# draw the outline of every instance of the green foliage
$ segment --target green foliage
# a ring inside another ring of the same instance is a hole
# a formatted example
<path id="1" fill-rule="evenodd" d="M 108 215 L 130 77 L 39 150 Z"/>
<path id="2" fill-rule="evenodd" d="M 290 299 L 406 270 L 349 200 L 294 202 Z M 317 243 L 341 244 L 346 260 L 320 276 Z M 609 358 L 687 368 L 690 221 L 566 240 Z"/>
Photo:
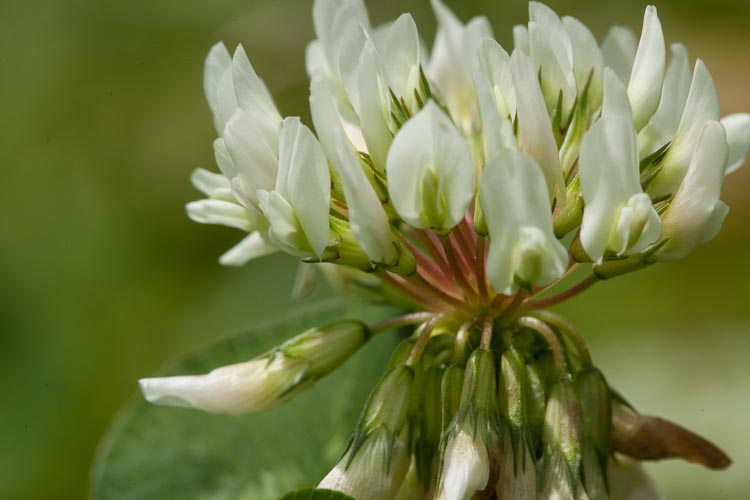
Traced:
<path id="1" fill-rule="evenodd" d="M 155 406 L 138 399 L 117 419 L 103 445 L 93 471 L 93 496 L 96 500 L 191 499 L 271 500 L 294 488 L 317 483 L 336 462 L 343 450 L 367 395 L 382 372 L 393 346 L 393 336 L 388 335 L 374 339 L 337 371 L 282 407 L 264 413 L 233 417 L 207 414 L 189 409 Z M 242 335 L 224 340 L 180 363 L 166 373 L 170 375 L 204 373 L 215 367 L 248 359 L 308 328 L 347 318 L 360 318 L 371 323 L 383 317 L 385 309 L 357 303 L 337 301 L 317 304 L 269 323 L 255 326 Z M 349 497 L 318 493 L 307 496 L 301 490 L 286 499 L 344 499 Z"/>
<path id="2" fill-rule="evenodd" d="M 342 493 L 329 490 L 322 490 L 311 488 L 306 488 L 287 494 L 278 500 L 356 500 L 351 497 Z"/>

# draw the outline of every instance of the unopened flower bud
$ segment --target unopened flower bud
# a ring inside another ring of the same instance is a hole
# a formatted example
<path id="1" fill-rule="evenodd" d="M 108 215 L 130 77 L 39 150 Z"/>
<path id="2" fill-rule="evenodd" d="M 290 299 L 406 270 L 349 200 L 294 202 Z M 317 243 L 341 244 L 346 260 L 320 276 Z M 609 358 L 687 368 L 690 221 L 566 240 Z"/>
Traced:
<path id="1" fill-rule="evenodd" d="M 442 412 L 442 430 L 445 431 L 460 407 L 461 395 L 465 373 L 464 368 L 456 365 L 451 365 L 444 371 L 441 386 Z"/>
<path id="2" fill-rule="evenodd" d="M 610 438 L 612 430 L 611 398 L 609 388 L 601 372 L 595 368 L 590 368 L 577 374 L 575 384 L 580 401 L 582 416 L 582 471 L 583 483 L 589 496 L 593 500 L 606 498 L 607 490 L 606 469 L 610 451 Z"/>
<path id="3" fill-rule="evenodd" d="M 413 389 L 414 371 L 407 365 L 399 364 L 387 371 L 369 397 L 346 452 L 339 462 L 319 484 L 319 488 L 330 489 L 343 492 L 360 500 L 389 500 L 393 498 L 400 487 L 409 465 L 408 450 L 408 439 L 409 431 L 406 426 L 410 397 Z"/>
<path id="4" fill-rule="evenodd" d="M 461 399 L 461 406 L 443 436 L 441 447 L 441 464 L 438 482 L 436 500 L 469 500 L 476 492 L 487 490 L 494 491 L 499 474 L 500 465 L 501 431 L 499 427 L 499 413 L 497 401 L 495 360 L 492 351 L 480 348 L 473 352 L 467 364 Z"/>
<path id="5" fill-rule="evenodd" d="M 267 410 L 283 402 L 339 366 L 364 344 L 369 336 L 366 325 L 356 321 L 344 321 L 321 328 L 314 328 L 303 333 L 272 350 L 252 360 L 218 368 L 205 375 L 141 379 L 140 386 L 145 398 L 151 403 L 195 408 L 214 413 L 237 414 Z"/>
<path id="6" fill-rule="evenodd" d="M 543 485 L 542 490 L 547 493 L 541 498 L 575 498 L 578 489 L 581 454 L 581 408 L 576 396 L 574 385 L 570 378 L 563 378 L 554 384 L 551 388 L 546 410 L 545 423 L 543 438 L 545 445 L 544 455 L 542 459 L 540 478 Z"/>
<path id="7" fill-rule="evenodd" d="M 381 427 L 366 437 L 363 443 L 355 450 L 351 448 L 347 453 L 319 484 L 317 488 L 339 491 L 359 500 L 392 500 L 400 488 L 408 469 L 409 464 L 405 431 L 396 436 L 391 435 L 387 429 Z"/>

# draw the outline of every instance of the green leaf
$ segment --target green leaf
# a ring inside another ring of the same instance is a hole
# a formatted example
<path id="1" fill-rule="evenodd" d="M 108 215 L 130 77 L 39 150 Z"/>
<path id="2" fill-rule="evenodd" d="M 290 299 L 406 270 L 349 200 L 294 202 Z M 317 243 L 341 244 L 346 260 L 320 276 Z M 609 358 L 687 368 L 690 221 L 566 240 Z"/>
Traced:
<path id="1" fill-rule="evenodd" d="M 338 370 L 286 404 L 269 412 L 234 417 L 208 414 L 190 409 L 154 406 L 144 402 L 138 395 L 116 420 L 102 445 L 92 471 L 92 497 L 97 500 L 193 500 L 272 500 L 293 489 L 317 483 L 333 466 L 343 451 L 361 409 L 369 393 L 382 373 L 394 344 L 394 337 L 390 334 L 374 338 Z M 307 307 L 266 324 L 256 325 L 241 335 L 224 340 L 168 370 L 167 375 L 204 373 L 216 367 L 249 359 L 308 328 L 343 319 L 358 319 L 370 324 L 394 311 L 357 302 L 332 301 Z"/>
<path id="2" fill-rule="evenodd" d="M 289 493 L 280 498 L 279 500 L 355 500 L 354 498 L 340 492 L 310 488 L 305 488 Z"/>

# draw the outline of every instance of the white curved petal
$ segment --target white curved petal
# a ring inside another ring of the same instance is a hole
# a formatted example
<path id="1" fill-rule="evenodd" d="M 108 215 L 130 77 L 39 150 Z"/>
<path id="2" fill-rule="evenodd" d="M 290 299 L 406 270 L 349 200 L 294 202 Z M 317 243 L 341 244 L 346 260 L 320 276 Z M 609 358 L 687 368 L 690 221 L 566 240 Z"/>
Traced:
<path id="1" fill-rule="evenodd" d="M 725 129 L 727 134 L 727 140 L 729 147 L 728 162 L 726 174 L 729 174 L 735 171 L 745 164 L 750 146 L 750 114 L 746 113 L 739 113 L 726 116 L 720 120 Z"/>
<path id="2" fill-rule="evenodd" d="M 214 198 L 217 198 L 217 193 L 222 193 L 231 189 L 229 180 L 222 174 L 214 173 L 202 168 L 197 168 L 191 173 L 190 180 L 192 185 L 198 190 L 207 196 Z"/>
<path id="3" fill-rule="evenodd" d="M 316 0 L 313 4 L 313 22 L 316 34 L 320 44 L 320 50 L 324 56 L 326 73 L 338 78 L 340 74 L 338 66 L 340 59 L 340 52 L 344 46 L 343 39 L 348 36 L 352 29 L 361 25 L 368 31 L 370 26 L 366 8 L 363 0 Z"/>
<path id="4" fill-rule="evenodd" d="M 331 199 L 331 181 L 326 158 L 320 145 L 312 132 L 296 118 L 286 118 L 282 124 L 280 140 L 279 173 L 275 189 L 289 201 L 313 251 L 319 258 L 329 242 L 329 214 Z"/>
<path id="5" fill-rule="evenodd" d="M 266 240 L 259 231 L 254 231 L 221 256 L 219 260 L 220 264 L 228 266 L 242 266 L 251 260 L 265 256 L 277 252 L 278 248 Z"/>
<path id="6" fill-rule="evenodd" d="M 358 111 L 360 120 L 362 133 L 367 146 L 367 151 L 373 162 L 374 167 L 381 173 L 385 172 L 386 157 L 393 138 L 389 125 L 390 121 L 387 90 L 381 59 L 373 42 L 369 39 L 362 52 L 358 73 L 358 92 L 362 97 Z"/>
<path id="7" fill-rule="evenodd" d="M 258 194 L 260 208 L 269 225 L 267 234 L 270 241 L 289 254 L 301 257 L 310 256 L 311 247 L 294 209 L 290 203 L 277 191 L 270 192 L 259 189 Z"/>
<path id="8" fill-rule="evenodd" d="M 232 67 L 232 74 L 235 92 L 238 104 L 263 132 L 267 140 L 275 147 L 278 134 L 278 128 L 282 119 L 276 107 L 271 95 L 263 81 L 259 78 L 251 64 L 242 45 L 238 45 L 233 56 Z"/>
<path id="9" fill-rule="evenodd" d="M 381 427 L 374 433 L 369 435 L 349 464 L 349 454 L 345 455 L 317 486 L 321 489 L 328 489 L 342 492 L 359 500 L 392 500 L 396 494 L 402 483 L 409 466 L 409 460 L 406 445 L 403 434 L 392 440 L 387 435 L 387 430 Z"/>
<path id="10" fill-rule="evenodd" d="M 529 21 L 530 56 L 536 65 L 540 67 L 542 86 L 549 112 L 557 107 L 560 91 L 563 95 L 563 123 L 574 104 L 576 93 L 576 82 L 573 67 L 573 48 L 567 31 L 558 15 L 550 8 L 540 2 L 529 2 Z"/>
<path id="11" fill-rule="evenodd" d="M 622 455 L 616 455 L 608 461 L 607 474 L 609 478 L 611 495 L 611 500 L 663 500 L 654 481 L 647 473 L 640 463 Z"/>
<path id="12" fill-rule="evenodd" d="M 728 147 L 726 140 L 726 134 L 722 125 L 715 121 L 709 121 L 704 128 L 696 149 L 684 178 L 672 201 L 662 216 L 663 234 L 670 239 L 654 256 L 659 260 L 674 260 L 685 256 L 697 245 L 715 236 L 727 211 L 724 205 L 719 199 L 721 188 L 724 178 Z"/>
<path id="13" fill-rule="evenodd" d="M 568 259 L 567 251 L 554 236 L 549 198 L 542 171 L 532 158 L 518 151 L 503 151 L 498 157 L 486 165 L 480 184 L 480 198 L 490 235 L 490 243 L 487 270 L 487 274 L 496 292 L 507 294 L 513 293 L 517 288 L 517 278 L 535 285 L 547 284 L 562 275 L 566 268 Z"/>
<path id="14" fill-rule="evenodd" d="M 325 71 L 326 62 L 321 43 L 319 40 L 314 40 L 307 44 L 305 51 L 305 66 L 308 77 L 311 77 L 319 69 Z"/>
<path id="15" fill-rule="evenodd" d="M 236 111 L 232 118 L 227 124 L 224 136 L 224 140 L 226 147 L 236 171 L 236 175 L 241 181 L 243 188 L 241 196 L 250 205 L 257 206 L 257 199 L 256 190 L 263 189 L 269 191 L 274 190 L 278 168 L 278 155 L 277 146 L 269 142 L 264 132 L 257 122 L 240 109 Z"/>
<path id="16" fill-rule="evenodd" d="M 340 175 L 349 212 L 349 217 L 352 230 L 363 250 L 373 262 L 391 264 L 395 263 L 398 256 L 394 246 L 388 218 L 377 195 L 362 169 L 360 162 L 344 133 L 333 96 L 328 85 L 319 73 L 314 76 L 311 86 L 310 104 L 314 123 L 319 139 L 328 159 Z"/>
<path id="17" fill-rule="evenodd" d="M 253 230 L 253 224 L 247 213 L 246 209 L 238 204 L 227 201 L 214 199 L 206 199 L 187 203 L 186 208 L 189 217 L 194 221 L 200 223 L 222 225 L 248 231 Z"/>
<path id="18" fill-rule="evenodd" d="M 486 447 L 481 442 L 476 440 L 467 431 L 461 430 L 449 440 L 444 452 L 444 458 L 440 488 L 435 500 L 469 500 L 476 492 L 484 489 L 489 479 L 489 460 Z"/>
<path id="19" fill-rule="evenodd" d="M 551 37 L 547 29 L 533 21 L 529 23 L 530 56 L 539 71 L 541 86 L 548 112 L 552 113 L 557 107 L 562 92 L 562 105 L 563 115 L 560 119 L 565 122 L 575 101 L 576 93 L 576 84 L 572 66 L 572 59 L 567 59 L 567 53 L 563 53 L 564 59 L 559 59 L 562 49 L 554 50 L 564 44 Z"/>
<path id="20" fill-rule="evenodd" d="M 675 137 L 662 162 L 662 170 L 649 187 L 649 193 L 653 196 L 660 196 L 676 192 L 687 170 L 706 121 L 719 121 L 719 108 L 718 95 L 711 75 L 703 62 L 699 59 L 696 63 L 688 96 Z"/>
<path id="21" fill-rule="evenodd" d="M 368 34 L 361 25 L 352 28 L 346 36 L 342 39 L 338 65 L 343 86 L 355 112 L 359 113 L 360 99 L 358 84 L 358 73 L 360 66 L 360 60 L 364 46 L 368 40 Z"/>
<path id="22" fill-rule="evenodd" d="M 648 6 L 645 12 L 642 33 L 637 52 L 633 64 L 628 86 L 628 95 L 632 105 L 636 130 L 641 130 L 657 109 L 659 105 L 664 77 L 666 60 L 666 50 L 662 29 L 655 6 Z"/>
<path id="23" fill-rule="evenodd" d="M 482 134 L 484 150 L 484 157 L 485 163 L 495 158 L 503 149 L 518 149 L 518 144 L 514 133 L 512 124 L 507 116 L 503 116 L 499 110 L 500 106 L 493 97 L 493 93 L 486 78 L 479 74 L 475 76 L 475 85 L 482 127 Z"/>
<path id="24" fill-rule="evenodd" d="M 206 58 L 204 65 L 204 92 L 210 109 L 213 115 L 217 116 L 219 112 L 218 98 L 217 94 L 221 79 L 224 75 L 226 70 L 231 67 L 231 57 L 225 45 L 221 41 L 212 46 Z M 217 127 L 217 131 L 221 134 L 223 127 Z"/>
<path id="25" fill-rule="evenodd" d="M 516 113 L 516 99 L 510 63 L 510 57 L 500 44 L 491 38 L 483 38 L 478 47 L 478 71 L 486 80 L 497 109 L 501 116 L 507 119 L 512 119 Z"/>
<path id="26" fill-rule="evenodd" d="M 674 43 L 671 47 L 672 57 L 665 76 L 663 89 L 659 106 L 649 123 L 639 132 L 639 151 L 642 159 L 655 152 L 674 138 L 686 103 L 692 79 L 690 65 L 687 51 L 683 45 Z"/>
<path id="27" fill-rule="evenodd" d="M 236 169 L 228 150 L 224 138 L 220 137 L 213 142 L 214 156 L 215 160 L 218 167 L 221 172 L 226 178 L 230 180 L 236 176 Z"/>
<path id="28" fill-rule="evenodd" d="M 513 27 L 513 31 L 514 49 L 520 50 L 527 55 L 531 54 L 530 53 L 530 43 L 528 29 L 526 25 L 517 25 Z"/>
<path id="29" fill-rule="evenodd" d="M 421 64 L 420 47 L 420 39 L 415 21 L 410 14 L 403 14 L 395 21 L 387 31 L 383 45 L 383 62 L 388 83 L 398 97 L 402 97 L 410 106 L 412 110 L 416 110 L 414 91 L 418 88 L 420 81 L 419 69 Z"/>
<path id="30" fill-rule="evenodd" d="M 547 110 L 534 66 L 528 56 L 517 50 L 511 55 L 511 70 L 516 91 L 518 125 L 520 132 L 520 140 L 523 151 L 536 161 L 542 169 L 550 194 L 557 198 L 557 206 L 565 206 L 565 187 L 556 143 L 552 130 L 552 125 Z"/>
<path id="31" fill-rule="evenodd" d="M 630 121 L 619 116 L 601 118 L 589 131 L 582 141 L 579 160 L 579 173 L 581 189 L 585 204 L 580 234 L 581 243 L 588 256 L 594 261 L 600 263 L 607 251 L 620 255 L 638 252 L 658 239 L 660 232 L 659 217 L 651 206 L 650 197 L 641 191 L 635 131 Z"/>
<path id="32" fill-rule="evenodd" d="M 579 95 L 583 92 L 590 78 L 588 98 L 590 109 L 596 109 L 601 98 L 601 94 L 603 63 L 603 57 L 602 52 L 592 32 L 576 18 L 566 16 L 561 19 L 571 43 L 573 59 L 573 66 L 576 84 Z"/>
<path id="33" fill-rule="evenodd" d="M 637 42 L 636 37 L 632 30 L 619 26 L 615 26 L 610 29 L 601 46 L 605 66 L 612 68 L 623 83 L 629 82 L 630 77 L 637 49 Z"/>
<path id="34" fill-rule="evenodd" d="M 601 114 L 602 118 L 620 118 L 629 122 L 632 124 L 633 120 L 633 115 L 631 106 L 625 86 L 611 68 L 605 68 L 604 73 L 604 90 L 602 108 Z"/>
<path id="35" fill-rule="evenodd" d="M 217 131 L 220 136 L 225 133 L 225 127 L 238 108 L 233 82 L 231 66 L 226 68 L 218 83 L 216 90 L 215 104 L 216 108 L 214 115 L 214 124 Z"/>
<path id="36" fill-rule="evenodd" d="M 266 357 L 218 368 L 204 375 L 140 379 L 139 384 L 144 397 L 151 403 L 163 405 L 194 408 L 209 412 L 233 414 L 262 411 L 272 408 L 282 401 L 284 392 L 296 384 L 307 369 L 306 362 L 278 355 L 271 362 Z"/>
<path id="37" fill-rule="evenodd" d="M 449 230 L 461 221 L 475 194 L 475 180 L 474 165 L 467 143 L 449 119 L 432 100 L 403 126 L 395 137 L 387 158 L 387 176 L 389 192 L 395 209 L 404 221 L 416 228 L 433 228 L 441 232 Z"/>
<path id="38" fill-rule="evenodd" d="M 481 38 L 492 37 L 492 31 L 488 21 L 484 18 L 475 18 L 464 26 L 458 19 L 444 4 L 441 0 L 432 0 L 431 4 L 438 21 L 438 29 L 429 65 L 425 71 L 435 84 L 454 119 L 465 132 L 470 132 L 478 117 L 475 94 L 472 82 L 476 50 Z"/>

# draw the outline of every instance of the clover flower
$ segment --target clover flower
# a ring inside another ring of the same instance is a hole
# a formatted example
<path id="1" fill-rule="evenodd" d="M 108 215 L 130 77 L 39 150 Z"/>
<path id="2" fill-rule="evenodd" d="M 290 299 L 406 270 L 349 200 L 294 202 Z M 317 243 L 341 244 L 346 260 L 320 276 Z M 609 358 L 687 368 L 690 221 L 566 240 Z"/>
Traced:
<path id="1" fill-rule="evenodd" d="M 626 28 L 614 27 L 600 44 L 580 20 L 560 16 L 540 2 L 529 3 L 530 23 L 513 29 L 515 48 L 508 50 L 495 41 L 487 19 L 477 18 L 464 25 L 440 0 L 432 0 L 439 31 L 429 54 L 410 14 L 373 29 L 362 0 L 315 0 L 313 10 L 316 37 L 306 52 L 314 133 L 296 117 L 283 118 L 240 45 L 231 56 L 221 43 L 212 48 L 205 65 L 205 91 L 219 137 L 213 142 L 219 173 L 196 169 L 191 181 L 208 198 L 188 204 L 188 215 L 198 222 L 231 226 L 249 234 L 220 261 L 235 266 L 278 250 L 296 256 L 305 264 L 325 264 L 328 277 L 348 276 L 347 284 L 397 301 L 407 312 L 366 329 L 361 323 L 322 327 L 247 363 L 220 368 L 204 376 L 143 380 L 142 387 L 148 401 L 226 412 L 257 411 L 274 406 L 335 368 L 371 336 L 399 327 L 410 329 L 370 397 L 343 458 L 319 484 L 363 500 L 387 498 L 614 499 L 659 498 L 653 484 L 634 461 L 679 456 L 717 469 L 731 461 L 712 444 L 667 421 L 637 414 L 610 387 L 592 360 L 581 334 L 562 317 L 545 310 L 604 280 L 682 257 L 717 234 L 729 208 L 719 198 L 724 177 L 742 165 L 750 147 L 750 114 L 736 114 L 720 119 L 716 88 L 705 64 L 698 59 L 692 71 L 686 48 L 672 44 L 669 63 L 657 8 L 646 8 L 640 38 Z M 580 283 L 554 294 L 549 292 L 578 267 L 590 271 Z"/>

